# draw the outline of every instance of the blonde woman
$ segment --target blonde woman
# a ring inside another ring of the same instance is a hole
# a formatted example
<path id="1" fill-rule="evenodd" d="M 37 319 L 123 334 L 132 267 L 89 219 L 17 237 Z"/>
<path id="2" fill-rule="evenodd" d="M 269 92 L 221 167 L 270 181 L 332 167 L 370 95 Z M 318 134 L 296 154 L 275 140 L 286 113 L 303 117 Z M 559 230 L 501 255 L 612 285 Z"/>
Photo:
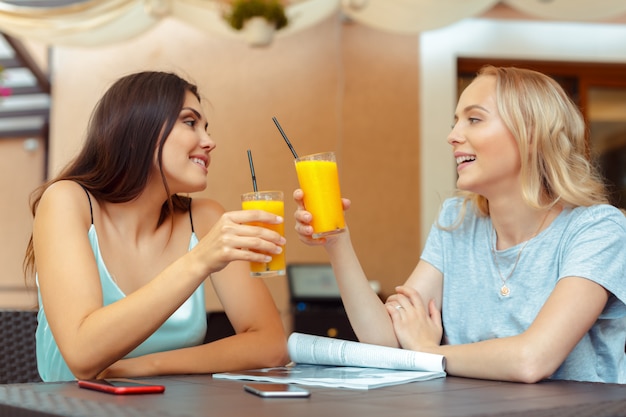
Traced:
<path id="1" fill-rule="evenodd" d="M 406 281 L 383 304 L 371 290 L 351 244 L 349 233 L 318 241 L 311 240 L 311 215 L 302 204 L 302 190 L 295 190 L 294 197 L 299 206 L 295 216 L 301 241 L 324 246 L 332 263 L 351 323 L 360 341 L 446 355 L 449 375 L 531 383 L 547 378 L 618 383 L 626 383 L 626 219 L 620 210 L 608 204 L 604 184 L 586 158 L 585 125 L 580 112 L 554 80 L 533 70 L 485 67 L 460 96 L 448 141 L 457 164 L 459 196 L 446 200 L 430 233 L 418 264 Z M 351 202 L 344 200 L 346 210 Z"/>

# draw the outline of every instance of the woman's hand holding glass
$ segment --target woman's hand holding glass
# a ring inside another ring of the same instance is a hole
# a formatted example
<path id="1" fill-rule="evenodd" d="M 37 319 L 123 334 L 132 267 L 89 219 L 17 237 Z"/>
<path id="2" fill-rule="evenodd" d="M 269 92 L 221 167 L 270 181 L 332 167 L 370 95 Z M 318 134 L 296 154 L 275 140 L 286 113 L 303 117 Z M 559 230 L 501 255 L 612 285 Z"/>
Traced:
<path id="1" fill-rule="evenodd" d="M 338 239 L 340 236 L 330 236 L 314 239 L 312 236 L 314 232 L 312 224 L 312 214 L 304 208 L 304 192 L 300 189 L 296 189 L 293 194 L 294 201 L 296 202 L 297 207 L 294 216 L 296 222 L 295 229 L 300 240 L 305 243 L 314 246 L 324 245 L 329 242 Z M 349 209 L 351 204 L 350 199 L 342 198 L 342 203 L 344 212 Z"/>
<path id="2" fill-rule="evenodd" d="M 193 252 L 199 253 L 207 276 L 226 267 L 230 262 L 240 260 L 251 262 L 268 262 L 272 260 L 268 254 L 277 254 L 281 253 L 286 242 L 285 238 L 276 232 L 264 227 L 248 225 L 253 222 L 272 224 L 280 224 L 285 220 L 281 217 L 261 210 L 238 210 L 224 213 L 203 239 L 197 245 Z"/>

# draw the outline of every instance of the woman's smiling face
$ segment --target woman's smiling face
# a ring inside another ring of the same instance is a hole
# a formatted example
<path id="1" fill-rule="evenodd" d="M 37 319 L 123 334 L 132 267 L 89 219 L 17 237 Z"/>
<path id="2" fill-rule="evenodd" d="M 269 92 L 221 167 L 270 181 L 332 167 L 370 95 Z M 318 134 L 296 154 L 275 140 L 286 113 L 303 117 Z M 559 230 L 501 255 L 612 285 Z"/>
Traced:
<path id="1" fill-rule="evenodd" d="M 499 115 L 496 99 L 496 79 L 492 76 L 479 76 L 465 89 L 461 95 L 455 112 L 453 128 L 448 137 L 448 142 L 452 145 L 458 173 L 457 187 L 462 190 L 477 193 L 489 199 L 494 194 L 504 192 L 508 193 L 515 189 L 519 189 L 520 157 L 517 143 Z"/>
<path id="2" fill-rule="evenodd" d="M 206 130 L 208 125 L 200 104 L 197 98 L 192 93 L 187 92 L 185 101 L 175 125 L 163 145 L 162 160 L 163 167 L 171 192 L 193 192 L 203 190 L 206 186 L 206 180 L 207 170 L 210 163 L 210 152 L 217 146 Z"/>

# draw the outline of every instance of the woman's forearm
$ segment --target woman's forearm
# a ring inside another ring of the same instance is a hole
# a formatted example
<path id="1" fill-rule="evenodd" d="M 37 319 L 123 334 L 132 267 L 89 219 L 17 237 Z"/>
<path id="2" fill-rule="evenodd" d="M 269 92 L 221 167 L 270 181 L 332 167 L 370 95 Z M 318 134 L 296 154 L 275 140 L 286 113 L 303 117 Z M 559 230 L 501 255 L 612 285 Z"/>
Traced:
<path id="1" fill-rule="evenodd" d="M 333 268 L 348 317 L 355 333 L 361 342 L 390 346 L 398 346 L 397 340 L 394 333 L 391 321 L 382 301 L 372 288 L 360 264 L 351 242 L 349 232 L 345 232 L 334 241 L 328 244 L 326 248 Z"/>
<path id="2" fill-rule="evenodd" d="M 281 326 L 274 326 L 263 330 L 246 332 L 205 344 L 171 351 L 159 352 L 138 357 L 120 360 L 112 365 L 99 375 L 100 378 L 125 377 L 143 377 L 161 375 L 184 374 L 199 374 L 282 366 L 286 365 L 289 361 L 286 345 L 286 337 Z"/>

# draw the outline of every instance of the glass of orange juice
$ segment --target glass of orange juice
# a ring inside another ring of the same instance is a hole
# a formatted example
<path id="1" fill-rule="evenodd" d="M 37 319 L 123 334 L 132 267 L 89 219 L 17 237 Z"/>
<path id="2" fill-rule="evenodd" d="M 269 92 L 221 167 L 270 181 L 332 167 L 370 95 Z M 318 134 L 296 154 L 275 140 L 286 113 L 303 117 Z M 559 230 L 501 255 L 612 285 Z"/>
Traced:
<path id="1" fill-rule="evenodd" d="M 337 164 L 334 152 L 324 152 L 296 158 L 295 165 L 299 184 L 304 193 L 304 206 L 312 215 L 313 238 L 316 239 L 343 232 L 345 228 L 345 223 L 338 174 Z"/>
<path id="2" fill-rule="evenodd" d="M 243 210 L 263 210 L 280 216 L 284 218 L 284 196 L 282 191 L 257 191 L 242 194 L 241 198 Z M 286 268 L 285 259 L 285 252 L 283 246 L 283 251 L 279 254 L 271 254 L 272 259 L 269 263 L 250 262 L 250 275 L 254 277 L 263 277 L 281 275 L 285 275 Z M 264 227 L 275 231 L 284 237 L 284 223 L 276 224 L 270 224 L 253 222 L 252 225 Z"/>

